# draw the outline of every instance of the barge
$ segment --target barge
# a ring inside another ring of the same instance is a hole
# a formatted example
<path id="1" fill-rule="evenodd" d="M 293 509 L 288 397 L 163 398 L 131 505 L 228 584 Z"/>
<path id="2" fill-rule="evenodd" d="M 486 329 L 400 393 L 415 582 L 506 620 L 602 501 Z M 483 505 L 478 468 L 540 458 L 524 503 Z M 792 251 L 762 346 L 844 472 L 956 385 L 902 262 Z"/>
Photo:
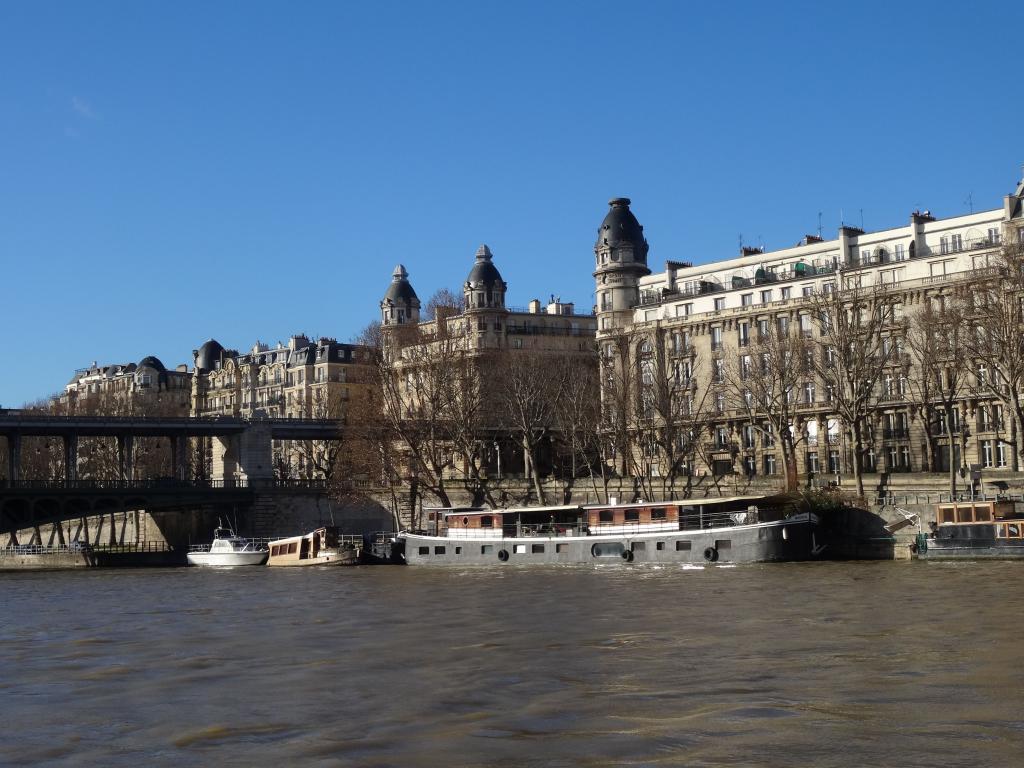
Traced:
<path id="1" fill-rule="evenodd" d="M 408 565 L 575 564 L 621 562 L 700 564 L 811 560 L 817 558 L 825 547 L 816 541 L 817 518 L 813 513 L 793 511 L 791 498 L 752 496 L 711 499 L 595 505 L 571 505 L 501 509 L 451 508 L 433 510 L 428 519 L 430 531 L 404 531 L 396 536 L 396 553 Z"/>

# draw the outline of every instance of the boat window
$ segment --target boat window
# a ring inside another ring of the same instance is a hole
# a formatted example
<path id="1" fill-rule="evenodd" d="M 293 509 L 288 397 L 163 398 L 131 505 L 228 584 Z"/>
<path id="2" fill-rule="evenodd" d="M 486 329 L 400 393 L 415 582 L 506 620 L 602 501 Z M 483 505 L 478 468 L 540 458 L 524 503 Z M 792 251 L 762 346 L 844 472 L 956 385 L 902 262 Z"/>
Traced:
<path id="1" fill-rule="evenodd" d="M 991 509 L 986 505 L 982 505 L 975 508 L 975 521 L 982 522 L 987 522 L 992 520 Z"/>
<path id="2" fill-rule="evenodd" d="M 434 546 L 434 555 L 442 555 L 446 554 L 446 546 Z"/>
<path id="3" fill-rule="evenodd" d="M 662 520 L 666 519 L 666 509 L 655 509 L 651 511 L 651 520 Z"/>
<path id="4" fill-rule="evenodd" d="M 564 543 L 557 543 L 556 546 L 556 553 L 566 553 L 569 551 L 568 544 Z"/>
<path id="5" fill-rule="evenodd" d="M 943 507 L 939 509 L 940 514 L 942 523 L 951 523 L 955 522 L 955 513 L 953 507 Z"/>
<path id="6" fill-rule="evenodd" d="M 967 507 L 968 508 L 961 508 L 957 509 L 957 522 L 962 523 L 968 523 L 973 521 L 973 516 L 971 508 Z"/>
<path id="7" fill-rule="evenodd" d="M 656 548 L 659 552 L 660 551 L 665 549 L 665 542 L 661 541 L 660 541 L 656 543 Z"/>
<path id="8" fill-rule="evenodd" d="M 639 521 L 639 510 L 626 510 L 624 514 L 624 518 L 626 522 L 635 522 Z"/>
<path id="9" fill-rule="evenodd" d="M 469 522 L 469 518 L 468 517 L 464 517 L 462 522 L 464 526 L 468 526 Z"/>
<path id="10" fill-rule="evenodd" d="M 634 542 L 631 547 L 632 551 L 635 552 L 645 551 L 646 547 L 646 542 Z"/>
<path id="11" fill-rule="evenodd" d="M 719 550 L 719 551 L 731 549 L 731 540 L 716 540 L 715 544 L 715 548 Z"/>
<path id="12" fill-rule="evenodd" d="M 418 548 L 418 554 L 421 555 L 429 555 L 430 550 L 428 546 L 422 546 Z"/>
<path id="13" fill-rule="evenodd" d="M 482 516 L 480 519 L 480 523 L 481 527 L 488 528 L 493 527 L 493 516 Z"/>
<path id="14" fill-rule="evenodd" d="M 516 554 L 526 554 L 526 544 L 515 544 L 513 552 Z"/>
<path id="15" fill-rule="evenodd" d="M 295 554 L 298 550 L 298 542 L 290 542 L 288 546 L 287 554 Z"/>
<path id="16" fill-rule="evenodd" d="M 690 551 L 691 549 L 692 542 L 688 540 L 676 540 L 676 551 Z"/>
<path id="17" fill-rule="evenodd" d="M 1006 526 L 1007 534 L 1006 534 L 1008 538 L 1021 538 L 1021 527 L 1017 524 L 1011 523 Z"/>
<path id="18" fill-rule="evenodd" d="M 593 557 L 597 558 L 606 557 L 616 557 L 620 559 L 625 549 L 621 542 L 604 542 L 606 543 L 594 544 L 591 549 Z"/>
<path id="19" fill-rule="evenodd" d="M 481 545 L 481 555 L 493 554 L 493 545 Z"/>
<path id="20" fill-rule="evenodd" d="M 543 554 L 545 551 L 545 544 L 531 544 L 531 554 Z"/>
<path id="21" fill-rule="evenodd" d="M 612 522 L 614 519 L 614 512 L 611 510 L 601 510 L 599 513 L 599 522 Z"/>
<path id="22" fill-rule="evenodd" d="M 460 546 L 456 546 L 455 550 L 455 554 L 457 555 L 461 555 L 462 553 L 462 547 Z"/>

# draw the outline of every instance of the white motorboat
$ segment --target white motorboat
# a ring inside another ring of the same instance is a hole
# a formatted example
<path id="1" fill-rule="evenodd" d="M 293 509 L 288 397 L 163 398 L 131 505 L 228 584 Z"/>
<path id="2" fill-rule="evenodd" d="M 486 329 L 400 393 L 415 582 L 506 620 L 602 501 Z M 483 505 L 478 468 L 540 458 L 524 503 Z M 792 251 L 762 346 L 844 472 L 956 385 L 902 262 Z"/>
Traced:
<path id="1" fill-rule="evenodd" d="M 233 566 L 264 565 L 269 555 L 269 550 L 256 544 L 250 540 L 238 536 L 229 528 L 218 527 L 214 533 L 214 539 L 211 545 L 194 545 L 187 554 L 188 565 L 203 566 Z"/>

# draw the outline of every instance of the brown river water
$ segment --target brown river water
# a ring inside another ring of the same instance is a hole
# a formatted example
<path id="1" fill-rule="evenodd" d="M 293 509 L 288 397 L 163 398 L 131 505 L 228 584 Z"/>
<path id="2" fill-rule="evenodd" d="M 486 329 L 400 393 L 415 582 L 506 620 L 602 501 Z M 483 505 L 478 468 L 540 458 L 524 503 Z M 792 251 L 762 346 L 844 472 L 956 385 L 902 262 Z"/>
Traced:
<path id="1" fill-rule="evenodd" d="M 1024 564 L 877 562 L 756 565 L 691 569 L 627 565 L 566 567 L 277 569 L 105 571 L 0 574 L 0 765 L 201 766 L 1022 766 L 1024 761 Z"/>

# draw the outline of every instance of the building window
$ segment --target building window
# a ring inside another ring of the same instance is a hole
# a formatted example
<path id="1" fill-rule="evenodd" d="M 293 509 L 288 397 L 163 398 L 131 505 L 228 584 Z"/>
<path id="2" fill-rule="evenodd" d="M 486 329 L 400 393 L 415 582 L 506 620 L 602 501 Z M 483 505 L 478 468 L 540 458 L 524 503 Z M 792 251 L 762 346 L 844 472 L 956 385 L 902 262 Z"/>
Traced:
<path id="1" fill-rule="evenodd" d="M 791 300 L 791 287 L 783 287 L 781 290 L 781 296 L 782 300 Z"/>
<path id="2" fill-rule="evenodd" d="M 829 455 L 829 472 L 833 474 L 839 474 L 841 470 L 840 458 L 838 450 L 830 450 Z"/>
<path id="3" fill-rule="evenodd" d="M 981 443 L 981 453 L 982 463 L 984 468 L 990 468 L 994 466 L 993 440 L 983 440 Z"/>
<path id="4" fill-rule="evenodd" d="M 716 327 L 711 329 L 711 347 L 714 352 L 722 348 L 722 327 Z"/>
<path id="5" fill-rule="evenodd" d="M 764 475 L 775 475 L 777 471 L 776 464 L 776 458 L 774 454 L 768 454 L 763 457 L 764 471 Z"/>
<path id="6" fill-rule="evenodd" d="M 817 451 L 811 451 L 807 453 L 807 472 L 816 474 L 820 472 L 819 461 L 819 457 Z"/>
<path id="7" fill-rule="evenodd" d="M 724 361 L 720 359 L 713 360 L 713 380 L 715 384 L 720 384 L 724 382 Z"/>
<path id="8" fill-rule="evenodd" d="M 753 302 L 753 293 L 746 293 L 741 295 L 741 306 L 751 306 Z"/>
<path id="9" fill-rule="evenodd" d="M 894 248 L 894 261 L 904 261 L 906 258 L 905 245 L 902 243 L 897 243 Z"/>
<path id="10" fill-rule="evenodd" d="M 721 311 L 725 309 L 725 297 L 719 298 L 714 298 L 714 311 Z"/>
<path id="11" fill-rule="evenodd" d="M 760 293 L 760 300 L 762 304 L 769 303 L 772 301 L 772 290 L 762 290 Z"/>

